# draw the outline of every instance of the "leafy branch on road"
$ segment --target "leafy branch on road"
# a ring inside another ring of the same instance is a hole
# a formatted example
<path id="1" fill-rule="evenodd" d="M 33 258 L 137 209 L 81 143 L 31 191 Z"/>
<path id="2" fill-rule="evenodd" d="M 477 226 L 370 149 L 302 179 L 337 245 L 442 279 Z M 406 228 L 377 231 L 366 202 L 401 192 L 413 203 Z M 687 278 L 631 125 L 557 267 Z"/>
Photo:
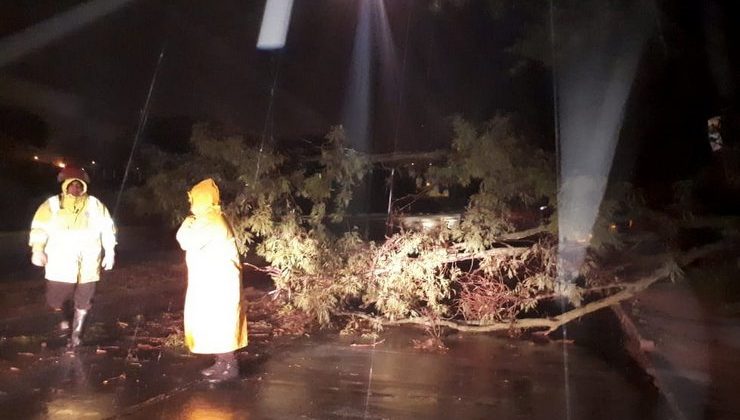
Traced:
<path id="1" fill-rule="evenodd" d="M 558 278 L 558 245 L 552 224 L 517 230 L 517 209 L 529 208 L 540 202 L 555 203 L 554 165 L 551 156 L 523 139 L 509 117 L 500 115 L 480 126 L 457 117 L 453 119 L 454 138 L 443 162 L 433 166 L 400 167 L 398 171 L 425 187 L 421 193 L 459 188 L 473 190 L 457 224 L 428 230 L 399 230 L 378 241 L 364 237 L 345 219 L 355 191 L 367 180 L 374 159 L 346 147 L 350 143 L 341 127 L 333 128 L 312 154 L 286 153 L 273 148 L 261 152 L 246 139 L 206 124 L 194 125 L 189 153 L 175 155 L 157 151 L 147 166 L 157 174 L 129 195 L 140 207 L 166 215 L 176 225 L 186 213 L 186 189 L 203 177 L 215 178 L 222 190 L 223 206 L 235 232 L 241 252 L 245 254 L 251 249 L 268 263 L 258 269 L 269 274 L 275 285 L 274 297 L 283 303 L 283 311 L 304 313 L 317 324 L 328 325 L 341 320 L 339 315 L 352 312 L 388 323 L 416 323 L 431 320 L 464 331 L 490 331 L 512 329 L 554 329 L 574 319 L 633 295 L 643 283 L 624 284 L 614 276 L 604 276 L 596 253 L 589 253 L 584 264 L 573 269 L 574 279 L 565 288 Z M 608 227 L 611 216 L 621 207 L 609 196 L 602 205 L 602 216 L 596 223 L 592 243 L 604 248 L 614 246 L 614 236 Z M 541 303 L 565 300 L 569 309 L 561 314 L 548 314 Z"/>

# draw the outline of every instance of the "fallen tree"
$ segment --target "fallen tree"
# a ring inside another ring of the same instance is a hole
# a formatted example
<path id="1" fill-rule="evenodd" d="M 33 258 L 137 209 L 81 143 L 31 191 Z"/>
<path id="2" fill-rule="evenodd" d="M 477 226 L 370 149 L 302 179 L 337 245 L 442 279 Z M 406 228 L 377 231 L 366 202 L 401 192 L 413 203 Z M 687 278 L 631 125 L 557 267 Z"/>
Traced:
<path id="1" fill-rule="evenodd" d="M 601 292 L 605 289 L 614 289 L 618 291 L 562 313 L 551 317 L 515 319 L 510 322 L 496 322 L 449 320 L 426 317 L 420 317 L 397 320 L 391 320 L 356 312 L 344 312 L 343 316 L 356 317 L 386 326 L 412 324 L 426 326 L 440 326 L 459 331 L 476 333 L 517 330 L 540 330 L 547 335 L 568 323 L 599 310 L 612 307 L 635 296 L 641 291 L 646 289 L 658 281 L 669 279 L 673 280 L 682 273 L 681 266 L 686 266 L 699 259 L 729 246 L 729 242 L 705 246 L 691 251 L 681 257 L 679 262 L 673 262 L 670 254 L 662 254 L 652 258 L 657 263 L 661 262 L 661 266 L 629 283 L 615 283 L 609 286 L 584 290 L 583 293 Z M 542 298 L 551 298 L 555 296 L 548 296 Z"/>
<path id="2" fill-rule="evenodd" d="M 208 125 L 194 126 L 189 153 L 172 156 L 158 151 L 149 165 L 153 172 L 145 185 L 130 194 L 149 210 L 154 209 L 169 216 L 176 225 L 187 211 L 186 188 L 205 177 L 215 178 L 222 190 L 222 205 L 233 226 L 242 253 L 251 248 L 268 263 L 259 269 L 271 275 L 275 285 L 274 297 L 282 302 L 285 311 L 300 311 L 323 326 L 342 321 L 342 316 L 351 313 L 383 325 L 400 324 L 430 324 L 471 332 L 511 330 L 542 330 L 548 334 L 566 323 L 630 297 L 656 281 L 677 271 L 677 265 L 666 260 L 655 262 L 660 267 L 636 282 L 623 282 L 605 271 L 596 252 L 591 253 L 583 265 L 574 268 L 572 282 L 559 279 L 558 247 L 551 224 L 517 232 L 512 220 L 512 208 L 530 206 L 541 200 L 555 202 L 552 157 L 520 138 L 509 118 L 498 116 L 481 128 L 457 118 L 454 122 L 455 138 L 443 164 L 399 167 L 395 173 L 416 181 L 421 193 L 458 187 L 474 189 L 457 225 L 426 231 L 399 231 L 375 242 L 361 236 L 358 229 L 340 229 L 354 192 L 370 170 L 372 158 L 345 147 L 346 139 L 341 127 L 332 129 L 314 157 L 304 159 L 295 155 L 284 155 L 275 150 L 260 151 L 241 136 L 228 135 Z M 610 247 L 608 231 L 609 217 L 616 207 L 607 197 L 594 230 L 593 243 Z M 543 315 L 542 302 L 564 302 L 565 311 Z"/>

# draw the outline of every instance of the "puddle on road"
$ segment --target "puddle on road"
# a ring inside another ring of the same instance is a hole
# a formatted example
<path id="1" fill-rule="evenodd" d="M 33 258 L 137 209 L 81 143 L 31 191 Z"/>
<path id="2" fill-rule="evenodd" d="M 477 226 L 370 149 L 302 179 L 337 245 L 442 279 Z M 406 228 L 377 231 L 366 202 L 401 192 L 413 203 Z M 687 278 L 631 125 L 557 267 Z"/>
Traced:
<path id="1" fill-rule="evenodd" d="M 269 347 L 255 339 L 240 359 L 242 380 L 212 386 L 200 380 L 198 371 L 210 362 L 205 358 L 143 344 L 154 343 L 169 331 L 159 318 L 157 330 L 143 316 L 137 318 L 92 326 L 85 338 L 86 346 L 74 353 L 64 352 L 64 339 L 41 341 L 44 337 L 10 337 L 0 344 L 0 369 L 14 367 L 19 370 L 0 374 L 0 409 L 6 417 L 18 418 L 102 418 L 123 415 L 128 418 L 174 418 L 183 419 L 228 418 L 478 418 L 537 419 L 567 418 L 566 401 L 570 405 L 572 419 L 667 419 L 656 392 L 630 380 L 584 348 L 568 345 L 569 395 L 565 390 L 563 344 L 542 344 L 483 335 L 452 335 L 444 338 L 448 352 L 421 352 L 415 344 L 428 338 L 421 330 L 409 328 L 386 329 L 374 348 L 358 337 L 329 334 L 301 338 Z M 132 340 L 132 331 L 137 331 L 137 340 Z M 169 320 L 179 324 L 178 317 Z"/>
<path id="2" fill-rule="evenodd" d="M 157 395 L 163 395 L 182 384 L 197 378 L 196 373 L 181 369 L 187 362 L 192 369 L 203 363 L 193 364 L 190 355 L 145 344 L 160 337 L 151 336 L 155 333 L 167 334 L 168 330 L 141 329 L 136 340 L 131 337 L 136 326 L 147 323 L 141 315 L 127 322 L 92 322 L 86 329 L 82 346 L 74 352 L 66 348 L 67 339 L 56 332 L 32 336 L 18 335 L 4 336 L 0 343 L 0 411 L 4 418 L 104 418 L 118 414 L 125 408 Z M 46 322 L 39 322 L 33 326 L 44 331 Z"/>
<path id="3" fill-rule="evenodd" d="M 431 419 L 470 418 L 542 419 L 567 418 L 566 402 L 570 403 L 571 419 L 661 419 L 669 417 L 654 392 L 639 387 L 584 349 L 569 345 L 569 396 L 565 392 L 562 344 L 539 344 L 480 335 L 447 337 L 449 350 L 446 354 L 419 352 L 413 348 L 412 339 L 424 338 L 420 331 L 409 329 L 394 329 L 383 332 L 384 343 L 375 347 L 351 347 L 352 339 L 333 336 L 302 339 L 270 358 L 238 382 L 214 386 L 199 383 L 186 391 L 132 413 L 130 418 L 205 418 L 209 415 L 225 418 L 417 418 Z M 205 417 L 192 417 L 199 412 Z"/>

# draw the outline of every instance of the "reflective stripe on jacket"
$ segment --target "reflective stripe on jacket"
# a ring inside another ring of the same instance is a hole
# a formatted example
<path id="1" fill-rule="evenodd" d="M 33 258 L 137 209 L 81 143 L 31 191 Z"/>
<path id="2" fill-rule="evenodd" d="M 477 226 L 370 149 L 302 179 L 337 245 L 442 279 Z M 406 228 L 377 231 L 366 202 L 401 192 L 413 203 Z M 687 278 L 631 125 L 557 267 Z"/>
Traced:
<path id="1" fill-rule="evenodd" d="M 113 253 L 116 243 L 116 232 L 114 223 L 105 205 L 96 198 L 85 194 L 79 198 L 64 194 L 50 197 L 37 209 L 31 224 L 29 244 L 34 251 L 43 251 L 47 254 L 46 279 L 71 283 L 84 283 L 98 281 L 100 277 L 100 264 L 102 257 L 102 251 Z"/>

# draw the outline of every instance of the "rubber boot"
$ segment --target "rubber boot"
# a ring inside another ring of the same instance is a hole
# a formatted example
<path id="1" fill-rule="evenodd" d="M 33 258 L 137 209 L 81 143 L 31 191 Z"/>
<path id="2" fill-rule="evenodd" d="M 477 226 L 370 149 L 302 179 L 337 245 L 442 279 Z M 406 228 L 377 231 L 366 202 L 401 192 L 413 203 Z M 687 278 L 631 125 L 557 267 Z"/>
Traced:
<path id="1" fill-rule="evenodd" d="M 81 343 L 81 336 L 84 324 L 84 322 L 88 312 L 87 310 L 79 309 L 75 309 L 74 317 L 73 321 L 71 338 L 70 345 L 72 347 L 78 347 Z"/>
<path id="2" fill-rule="evenodd" d="M 66 317 L 65 313 L 62 308 L 55 308 L 52 310 L 56 319 L 58 319 L 57 327 L 59 328 L 53 333 L 58 335 L 60 338 L 68 336 L 70 327 L 70 324 Z"/>
<path id="3" fill-rule="evenodd" d="M 217 354 L 216 364 L 219 366 L 212 375 L 208 377 L 208 381 L 213 383 L 226 381 L 237 378 L 239 375 L 239 371 L 238 362 L 233 352 L 230 353 Z"/>
<path id="4" fill-rule="evenodd" d="M 201 375 L 202 375 L 206 377 L 211 377 L 223 367 L 224 361 L 223 359 L 217 356 L 214 363 L 210 366 L 200 371 Z"/>

